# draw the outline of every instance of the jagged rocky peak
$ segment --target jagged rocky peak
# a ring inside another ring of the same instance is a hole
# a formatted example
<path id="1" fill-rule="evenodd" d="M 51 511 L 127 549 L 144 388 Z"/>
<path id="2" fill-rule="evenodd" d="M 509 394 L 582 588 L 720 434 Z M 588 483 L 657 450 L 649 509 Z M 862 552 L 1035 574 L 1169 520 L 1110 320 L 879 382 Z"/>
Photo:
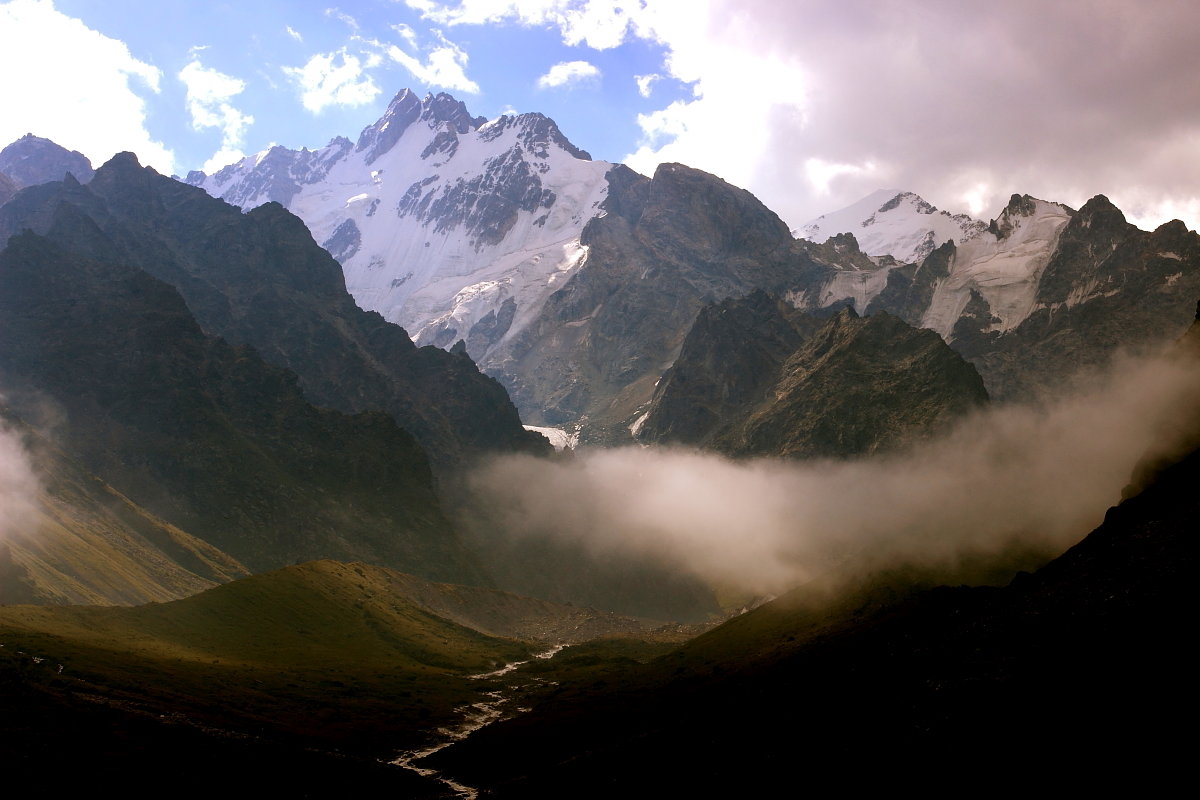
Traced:
<path id="1" fill-rule="evenodd" d="M 489 120 L 472 116 L 463 103 L 446 94 L 419 96 L 406 89 L 395 96 L 379 121 L 363 130 L 355 145 L 342 138 L 314 152 L 281 150 L 251 156 L 211 177 L 192 175 L 188 182 L 246 210 L 274 199 L 302 218 L 316 240 L 336 257 L 358 305 L 403 325 L 418 343 L 448 347 L 461 338 L 483 367 L 491 350 L 518 333 L 584 260 L 579 238 L 586 223 L 599 214 L 609 186 L 604 178 L 611 167 L 572 145 L 550 118 L 532 113 Z"/>
<path id="2" fill-rule="evenodd" d="M 1089 228 L 1094 227 L 1117 229 L 1124 229 L 1128 224 L 1124 215 L 1104 194 L 1098 194 L 1087 201 L 1075 215 L 1077 225 Z"/>
<path id="3" fill-rule="evenodd" d="M 367 151 L 366 162 L 371 163 L 383 153 L 387 152 L 403 134 L 412 123 L 418 119 L 421 113 L 421 103 L 410 90 L 404 89 L 396 95 L 381 118 L 373 124 L 363 129 L 356 145 L 356 151 Z"/>
<path id="4" fill-rule="evenodd" d="M 924 214 L 932 214 L 937 212 L 937 208 L 914 193 L 905 191 L 898 194 L 878 209 L 879 213 L 885 213 L 894 209 L 899 208 L 902 203 L 908 203 L 917 213 Z"/>
<path id="5" fill-rule="evenodd" d="M 650 185 L 649 196 L 638 223 L 644 234 L 686 240 L 694 247 L 710 252 L 737 252 L 752 256 L 776 250 L 792 239 L 785 223 L 750 192 L 735 186 L 712 174 L 679 163 L 663 163 L 657 167 Z"/>
<path id="6" fill-rule="evenodd" d="M 313 151 L 306 149 L 292 150 L 280 145 L 242 159 L 222 168 L 211 176 L 199 171 L 190 171 L 184 182 L 203 188 L 211 194 L 246 209 L 272 201 L 288 206 L 304 184 L 313 183 L 324 179 L 332 167 L 353 149 L 353 145 L 346 137 L 334 137 L 324 148 Z"/>
<path id="7" fill-rule="evenodd" d="M 1075 212 L 1065 205 L 1058 203 L 1050 203 L 1040 200 L 1029 195 L 1023 195 L 1014 193 L 999 217 L 990 221 L 986 230 L 998 239 L 1006 239 L 1021 224 L 1020 220 L 1037 216 L 1048 205 L 1052 205 L 1066 212 L 1069 217 Z"/>
<path id="8" fill-rule="evenodd" d="M 421 104 L 422 110 L 421 119 L 438 123 L 445 123 L 458 133 L 463 134 L 474 128 L 480 128 L 487 120 L 483 117 L 472 117 L 463 102 L 457 100 L 447 93 L 439 93 L 435 95 L 427 94 Z"/>
<path id="9" fill-rule="evenodd" d="M 29 133 L 0 150 L 0 173 L 6 174 L 18 188 L 61 180 L 68 172 L 78 180 L 85 183 L 91 180 L 94 173 L 89 159 L 78 151 L 70 151 L 50 140 Z"/>
<path id="10" fill-rule="evenodd" d="M 501 137 L 507 130 L 516 130 L 519 143 L 528 151 L 541 158 L 547 157 L 549 145 L 555 145 L 580 160 L 591 160 L 591 154 L 575 146 L 566 138 L 553 120 L 540 113 L 531 112 L 514 116 L 504 115 L 479 127 L 481 136 L 486 142 Z"/>
<path id="11" fill-rule="evenodd" d="M 451 138 L 479 128 L 486 122 L 485 118 L 471 116 L 462 102 L 445 93 L 429 94 L 419 101 L 413 92 L 407 88 L 400 91 L 393 99 L 382 117 L 375 123 L 362 131 L 355 149 L 360 152 L 367 151 L 366 163 L 371 164 L 392 148 L 410 126 L 419 120 L 426 122 L 432 130 L 440 128 L 443 135 Z"/>
<path id="12" fill-rule="evenodd" d="M 854 233 L 846 232 L 835 235 L 826 241 L 835 248 L 840 251 L 857 252 L 861 252 L 857 240 L 853 234 Z"/>

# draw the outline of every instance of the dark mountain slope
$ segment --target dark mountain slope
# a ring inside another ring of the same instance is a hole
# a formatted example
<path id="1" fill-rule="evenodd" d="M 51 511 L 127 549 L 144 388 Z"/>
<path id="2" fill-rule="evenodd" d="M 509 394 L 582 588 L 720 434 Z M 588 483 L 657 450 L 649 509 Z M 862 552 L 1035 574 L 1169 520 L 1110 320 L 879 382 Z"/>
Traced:
<path id="1" fill-rule="evenodd" d="M 661 378 L 649 410 L 636 436 L 642 441 L 707 446 L 720 431 L 744 416 L 746 409 L 762 402 L 778 379 L 781 365 L 825 321 L 816 315 L 803 314 L 765 292 L 758 291 L 741 298 L 703 306 L 684 341 L 675 363 Z"/>
<path id="2" fill-rule="evenodd" d="M 132 154 L 119 154 L 98 170 L 88 187 L 71 180 L 31 188 L 8 202 L 0 213 L 0 240 L 27 227 L 45 234 L 59 204 L 71 203 L 100 230 L 59 228 L 53 238 L 61 247 L 84 256 L 136 266 L 177 288 L 204 331 L 238 344 L 253 345 L 267 362 L 294 371 L 310 401 L 346 412 L 383 410 L 416 436 L 437 464 L 449 468 L 471 454 L 492 450 L 548 451 L 543 439 L 524 430 L 501 385 L 479 373 L 470 360 L 431 348 L 416 348 L 403 330 L 374 314 L 361 311 L 346 292 L 340 266 L 315 244 L 303 223 L 276 204 L 268 204 L 246 214 L 196 189 L 140 167 Z"/>
<path id="3" fill-rule="evenodd" d="M 706 173 L 677 164 L 665 164 L 649 180 L 619 165 L 610 171 L 606 215 L 587 222 L 580 241 L 590 249 L 585 263 L 563 288 L 551 296 L 537 318 L 509 346 L 504 360 L 490 360 L 488 368 L 504 380 L 520 407 L 540 416 L 540 424 L 558 424 L 587 417 L 584 437 L 599 442 L 628 441 L 628 426 L 652 395 L 655 382 L 673 362 L 687 332 L 703 305 L 759 288 L 781 295 L 815 275 L 835 272 L 828 259 L 848 260 L 829 246 L 794 240 L 783 222 L 751 194 Z"/>
<path id="4" fill-rule="evenodd" d="M 334 793 L 337 779 L 410 797 L 447 797 L 435 781 L 424 781 L 398 767 L 383 768 L 376 762 L 439 737 L 438 726 L 457 724 L 465 707 L 499 684 L 470 676 L 493 671 L 501 664 L 527 659 L 548 640 L 578 642 L 608 633 L 646 633 L 644 622 L 472 587 L 432 583 L 376 566 L 322 561 L 297 565 L 231 583 L 180 601 L 126 609 L 0 607 L 0 744 L 9 781 L 37 778 L 66 765 L 99 785 L 117 785 L 140 796 L 202 763 L 206 780 L 195 788 L 210 794 L 212 785 L 287 787 L 306 797 Z M 501 629 L 520 636 L 523 641 L 496 635 Z M 191 797 L 188 786 L 180 786 L 172 792 Z M 621 648 L 610 638 L 600 647 Z M 679 639 L 679 631 L 659 633 Z"/>
<path id="5" fill-rule="evenodd" d="M 19 188 L 63 179 L 70 172 L 78 181 L 87 182 L 94 175 L 90 160 L 79 151 L 70 151 L 50 140 L 28 134 L 0 149 L 0 173 L 5 173 Z"/>
<path id="6" fill-rule="evenodd" d="M 391 565 L 435 578 L 472 579 L 478 576 L 441 513 L 420 445 L 380 412 L 352 417 L 308 405 L 290 373 L 264 364 L 255 352 L 203 334 L 175 289 L 138 269 L 90 260 L 58 247 L 51 238 L 103 239 L 105 235 L 71 205 L 61 204 L 49 226 L 50 239 L 29 232 L 12 238 L 0 256 L 0 384 L 10 388 L 9 404 L 30 423 L 57 421 L 56 438 L 90 471 L 157 516 L 201 538 L 257 571 L 315 557 L 353 558 Z"/>
<path id="7" fill-rule="evenodd" d="M 861 319 L 848 308 L 825 320 L 799 311 L 762 293 L 704 308 L 684 343 L 679 357 L 660 383 L 638 438 L 651 442 L 674 442 L 707 447 L 735 456 L 838 457 L 864 455 L 910 443 L 944 428 L 954 419 L 988 400 L 978 373 L 931 331 L 917 330 L 885 312 Z"/>
<path id="8" fill-rule="evenodd" d="M 7 174 L 0 172 L 0 205 L 2 205 L 18 191 L 19 187 Z"/>

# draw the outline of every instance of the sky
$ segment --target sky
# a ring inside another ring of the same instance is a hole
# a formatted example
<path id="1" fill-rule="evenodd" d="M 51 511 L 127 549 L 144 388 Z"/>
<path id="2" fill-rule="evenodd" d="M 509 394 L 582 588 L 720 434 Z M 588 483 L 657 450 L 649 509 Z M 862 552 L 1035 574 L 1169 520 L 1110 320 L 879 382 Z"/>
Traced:
<path id="1" fill-rule="evenodd" d="M 536 110 L 554 119 L 570 140 L 599 159 L 622 162 L 649 176 L 660 162 L 680 162 L 710 172 L 753 192 L 793 228 L 884 187 L 914 191 L 939 207 L 987 219 L 996 216 L 1014 192 L 1077 206 L 1104 193 L 1143 229 L 1176 218 L 1200 228 L 1200 7 L 1191 0 L 715 0 L 258 0 L 0 0 L 0 145 L 30 132 L 84 153 L 97 165 L 125 149 L 167 175 L 214 169 L 272 145 L 320 147 L 339 134 L 354 139 L 401 89 L 451 93 L 478 117 Z"/>

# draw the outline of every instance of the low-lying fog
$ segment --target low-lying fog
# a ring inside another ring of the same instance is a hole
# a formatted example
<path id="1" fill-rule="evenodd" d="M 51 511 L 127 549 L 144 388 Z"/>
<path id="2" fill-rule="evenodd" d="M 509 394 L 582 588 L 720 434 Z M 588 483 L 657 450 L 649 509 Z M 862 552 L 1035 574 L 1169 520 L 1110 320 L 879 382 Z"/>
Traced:
<path id="1" fill-rule="evenodd" d="M 929 567 L 940 570 L 1019 549 L 1053 555 L 1075 543 L 1101 522 L 1106 509 L 1119 501 L 1136 465 L 1147 455 L 1178 449 L 1196 428 L 1200 370 L 1181 359 L 1120 360 L 1106 374 L 1079 380 L 1071 394 L 1036 405 L 997 407 L 971 416 L 936 440 L 893 455 L 848 461 L 739 461 L 683 449 L 633 447 L 580 452 L 573 459 L 555 462 L 520 456 L 499 458 L 479 468 L 468 481 L 476 503 L 485 511 L 490 536 L 541 537 L 578 542 L 595 554 L 650 557 L 715 584 L 755 594 L 774 594 L 838 567 L 840 575 L 897 567 Z"/>

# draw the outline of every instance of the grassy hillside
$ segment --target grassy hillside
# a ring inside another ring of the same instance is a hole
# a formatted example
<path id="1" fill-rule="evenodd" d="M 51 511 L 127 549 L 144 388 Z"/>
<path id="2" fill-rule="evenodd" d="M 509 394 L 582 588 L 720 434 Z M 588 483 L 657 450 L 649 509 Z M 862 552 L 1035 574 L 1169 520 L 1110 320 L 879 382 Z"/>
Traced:
<path id="1" fill-rule="evenodd" d="M 28 486 L 3 498 L 7 528 L 0 540 L 0 603 L 75 604 L 132 604 L 177 599 L 249 574 L 249 570 L 229 555 L 147 511 L 81 465 L 48 438 L 35 432 L 0 406 L 0 431 L 6 431 L 10 443 L 21 441 L 28 462 Z"/>
<path id="2" fill-rule="evenodd" d="M 477 699 L 477 688 L 468 676 L 530 655 L 531 647 L 518 641 L 486 636 L 432 614 L 392 590 L 387 571 L 330 561 L 291 567 L 220 586 L 184 600 L 135 608 L 0 606 L 0 702 L 13 710 L 0 721 L 0 747 L 30 772 L 96 760 L 89 742 L 70 734 L 77 726 L 101 725 L 126 744 L 95 769 L 115 773 L 171 751 L 174 742 L 206 733 L 205 746 L 238 751 L 233 763 L 264 747 L 285 760 L 299 758 L 304 747 L 372 760 L 424 741 L 429 731 L 456 718 L 453 709 Z"/>
<path id="3" fill-rule="evenodd" d="M 427 741 L 437 728 L 459 720 L 455 710 L 479 700 L 484 682 L 469 677 L 530 656 L 548 641 L 579 642 L 598 635 L 607 639 L 573 649 L 564 666 L 575 675 L 612 679 L 623 667 L 661 653 L 690 633 L 674 627 L 482 589 L 434 583 L 380 567 L 320 560 L 238 580 L 181 600 L 134 607 L 64 607 L 0 606 L 0 705 L 10 711 L 0 718 L 0 750 L 11 755 L 19 775 L 86 764 L 115 781 L 121 773 L 153 764 L 146 776 L 163 776 L 180 767 L 179 747 L 218 758 L 217 774 L 236 774 L 236 765 L 260 761 L 279 764 L 302 789 L 346 779 L 388 786 L 389 775 L 403 796 L 421 797 L 430 787 L 398 769 L 379 774 L 372 762 Z M 466 622 L 522 639 L 483 634 L 461 623 Z M 93 750 L 90 737 L 99 730 L 108 744 Z"/>

